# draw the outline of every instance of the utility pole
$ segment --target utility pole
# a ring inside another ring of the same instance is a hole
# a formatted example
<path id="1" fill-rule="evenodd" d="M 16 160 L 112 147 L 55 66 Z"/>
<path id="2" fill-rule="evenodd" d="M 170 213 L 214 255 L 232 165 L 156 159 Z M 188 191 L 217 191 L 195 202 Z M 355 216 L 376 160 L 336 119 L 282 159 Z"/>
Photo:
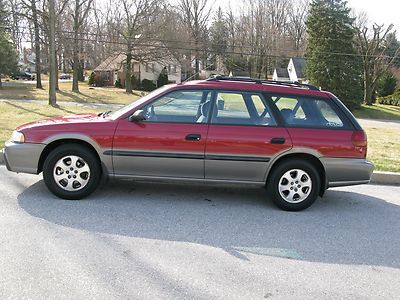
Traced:
<path id="1" fill-rule="evenodd" d="M 49 89 L 49 105 L 56 106 L 56 85 L 57 77 L 56 79 L 57 73 L 56 59 L 55 42 L 55 5 L 54 0 L 49 0 L 49 45 L 50 66 Z"/>

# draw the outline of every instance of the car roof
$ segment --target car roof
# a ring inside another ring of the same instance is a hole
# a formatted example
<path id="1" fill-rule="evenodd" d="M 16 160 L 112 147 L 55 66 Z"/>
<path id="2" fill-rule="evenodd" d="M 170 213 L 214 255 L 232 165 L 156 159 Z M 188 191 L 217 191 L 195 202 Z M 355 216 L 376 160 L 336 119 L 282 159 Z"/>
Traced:
<path id="1" fill-rule="evenodd" d="M 223 80 L 213 79 L 211 80 L 196 80 L 185 82 L 180 84 L 176 84 L 176 87 L 180 87 L 186 89 L 192 89 L 190 88 L 199 89 L 199 88 L 206 89 L 219 89 L 241 91 L 267 92 L 272 93 L 283 94 L 304 95 L 320 97 L 326 98 L 330 98 L 328 93 L 308 85 L 303 85 L 295 83 L 285 82 L 265 82 L 253 80 L 249 79 L 248 81 L 244 80 L 233 80 L 225 79 Z"/>

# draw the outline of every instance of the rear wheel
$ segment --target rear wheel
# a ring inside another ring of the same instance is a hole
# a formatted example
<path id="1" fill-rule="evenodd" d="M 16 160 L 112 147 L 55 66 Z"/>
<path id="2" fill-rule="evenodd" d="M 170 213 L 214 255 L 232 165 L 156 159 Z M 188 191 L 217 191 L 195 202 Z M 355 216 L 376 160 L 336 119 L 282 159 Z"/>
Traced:
<path id="1" fill-rule="evenodd" d="M 320 176 L 314 166 L 309 162 L 299 159 L 291 159 L 280 163 L 276 168 L 272 169 L 272 173 L 269 177 L 267 187 L 268 193 L 274 203 L 281 209 L 289 211 L 299 211 L 307 208 L 314 203 L 318 196 L 321 184 Z"/>
<path id="2" fill-rule="evenodd" d="M 89 150 L 81 145 L 71 144 L 67 144 L 58 147 L 51 152 L 46 159 L 43 166 L 43 177 L 46 185 L 52 193 L 61 198 L 71 200 L 76 200 L 84 198 L 93 192 L 98 185 L 100 179 L 101 169 L 100 164 L 96 156 Z"/>

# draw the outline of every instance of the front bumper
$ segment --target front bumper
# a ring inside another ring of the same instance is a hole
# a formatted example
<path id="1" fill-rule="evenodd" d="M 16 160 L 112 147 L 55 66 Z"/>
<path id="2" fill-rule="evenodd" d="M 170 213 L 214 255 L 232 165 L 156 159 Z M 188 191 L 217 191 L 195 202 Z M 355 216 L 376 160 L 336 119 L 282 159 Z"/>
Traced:
<path id="1" fill-rule="evenodd" d="M 328 187 L 350 186 L 351 185 L 366 184 L 370 182 L 374 167 L 372 163 L 367 160 L 363 159 L 341 158 L 325 158 L 320 160 L 323 164 L 326 172 L 326 176 Z"/>
<path id="2" fill-rule="evenodd" d="M 34 174 L 38 174 L 38 170 L 39 160 L 42 152 L 46 145 L 44 144 L 22 143 L 16 143 L 9 141 L 5 143 L 5 147 L 2 151 L 7 168 L 10 171 L 17 172 Z"/>

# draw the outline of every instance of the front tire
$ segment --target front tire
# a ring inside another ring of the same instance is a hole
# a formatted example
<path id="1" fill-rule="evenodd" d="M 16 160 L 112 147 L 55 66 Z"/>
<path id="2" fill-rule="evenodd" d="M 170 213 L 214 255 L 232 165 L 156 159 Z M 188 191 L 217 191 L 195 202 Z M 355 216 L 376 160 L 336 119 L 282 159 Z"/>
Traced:
<path id="1" fill-rule="evenodd" d="M 273 170 L 268 180 L 267 189 L 269 195 L 275 205 L 284 210 L 289 211 L 300 211 L 306 209 L 314 203 L 318 196 L 321 185 L 321 180 L 317 170 L 312 164 L 304 160 L 298 159 L 291 159 L 281 163 L 275 168 Z"/>
<path id="2" fill-rule="evenodd" d="M 70 200 L 79 200 L 91 194 L 98 186 L 101 176 L 101 167 L 97 157 L 87 148 L 76 144 L 65 144 L 54 149 L 47 157 L 43 166 L 43 175 L 44 181 L 48 189 L 55 195 L 60 198 Z"/>

